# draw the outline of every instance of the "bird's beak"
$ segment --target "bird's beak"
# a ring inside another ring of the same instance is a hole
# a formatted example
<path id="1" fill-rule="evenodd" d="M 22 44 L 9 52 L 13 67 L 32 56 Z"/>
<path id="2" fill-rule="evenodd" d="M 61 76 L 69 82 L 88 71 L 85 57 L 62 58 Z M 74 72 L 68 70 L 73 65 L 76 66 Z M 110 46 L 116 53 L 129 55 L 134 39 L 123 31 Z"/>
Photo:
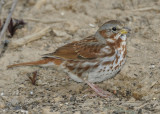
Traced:
<path id="1" fill-rule="evenodd" d="M 126 34 L 130 31 L 132 31 L 130 29 L 125 27 L 125 29 L 124 27 L 121 31 L 120 29 L 120 34 Z"/>

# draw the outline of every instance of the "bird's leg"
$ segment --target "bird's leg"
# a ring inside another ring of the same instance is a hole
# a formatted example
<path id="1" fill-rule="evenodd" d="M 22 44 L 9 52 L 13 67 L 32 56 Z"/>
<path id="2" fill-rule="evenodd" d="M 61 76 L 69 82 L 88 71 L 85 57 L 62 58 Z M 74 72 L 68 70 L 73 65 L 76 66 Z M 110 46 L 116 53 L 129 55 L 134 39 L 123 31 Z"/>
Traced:
<path id="1" fill-rule="evenodd" d="M 94 84 L 90 82 L 86 81 L 85 81 L 91 88 L 94 92 L 95 90 L 95 93 L 102 97 L 109 97 L 113 95 L 109 92 L 107 91 L 105 91 Z"/>

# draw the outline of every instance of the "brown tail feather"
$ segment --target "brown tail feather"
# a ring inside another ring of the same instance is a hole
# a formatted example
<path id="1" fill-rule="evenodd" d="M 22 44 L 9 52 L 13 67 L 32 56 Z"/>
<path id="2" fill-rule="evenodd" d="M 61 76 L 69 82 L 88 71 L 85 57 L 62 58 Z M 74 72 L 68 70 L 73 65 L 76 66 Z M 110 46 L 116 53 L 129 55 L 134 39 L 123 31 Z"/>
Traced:
<path id="1" fill-rule="evenodd" d="M 41 65 L 46 64 L 50 62 L 52 62 L 57 65 L 60 65 L 62 62 L 62 60 L 53 58 L 45 58 L 45 59 L 37 61 L 29 62 L 22 63 L 10 65 L 6 67 L 9 68 L 20 66 L 28 66 Z"/>

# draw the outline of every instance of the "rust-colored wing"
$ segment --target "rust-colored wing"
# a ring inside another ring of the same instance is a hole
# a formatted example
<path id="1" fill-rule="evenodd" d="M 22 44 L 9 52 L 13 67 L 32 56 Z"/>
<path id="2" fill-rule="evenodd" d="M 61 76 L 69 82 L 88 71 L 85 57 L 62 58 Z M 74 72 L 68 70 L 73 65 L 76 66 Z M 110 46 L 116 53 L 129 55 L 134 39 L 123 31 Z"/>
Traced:
<path id="1" fill-rule="evenodd" d="M 104 46 L 105 48 L 105 45 L 98 42 L 83 42 L 81 43 L 76 43 L 74 47 L 75 52 L 77 52 L 77 53 L 79 57 L 79 58 L 88 59 L 95 59 L 101 55 L 102 55 L 100 51 Z"/>
<path id="2" fill-rule="evenodd" d="M 54 52 L 53 53 L 45 54 L 44 57 L 47 57 L 52 58 L 56 57 L 64 59 L 76 59 L 77 58 L 77 54 L 74 49 L 73 46 L 74 48 L 74 44 L 77 42 L 72 42 L 74 43 L 67 44 L 59 48 Z"/>
<path id="3" fill-rule="evenodd" d="M 83 59 L 95 59 L 101 55 L 100 50 L 104 47 L 106 47 L 104 46 L 106 45 L 98 43 L 94 37 L 89 37 L 86 39 L 84 39 L 80 41 L 73 42 L 69 44 L 63 46 L 57 49 L 54 53 L 47 54 L 43 57 L 56 57 L 64 59 L 82 60 Z"/>

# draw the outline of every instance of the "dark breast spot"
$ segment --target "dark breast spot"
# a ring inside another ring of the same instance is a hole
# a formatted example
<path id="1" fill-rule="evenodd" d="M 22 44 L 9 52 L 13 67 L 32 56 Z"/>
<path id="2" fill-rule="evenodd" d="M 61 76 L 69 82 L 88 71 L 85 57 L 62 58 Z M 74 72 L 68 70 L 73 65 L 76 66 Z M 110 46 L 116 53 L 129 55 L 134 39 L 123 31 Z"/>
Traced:
<path id="1" fill-rule="evenodd" d="M 99 63 L 98 63 L 94 65 L 93 68 L 97 68 L 99 65 Z"/>
<path id="2" fill-rule="evenodd" d="M 117 64 L 120 57 L 116 54 L 116 58 L 115 63 Z"/>
<path id="3" fill-rule="evenodd" d="M 123 57 L 124 59 L 127 53 L 127 51 L 126 48 L 123 54 Z"/>
<path id="4" fill-rule="evenodd" d="M 120 67 L 119 66 L 118 64 L 116 67 L 115 65 L 115 70 Z"/>
<path id="5" fill-rule="evenodd" d="M 83 72 L 81 72 L 77 74 L 79 78 L 80 77 L 81 77 Z"/>
<path id="6" fill-rule="evenodd" d="M 91 67 L 89 66 L 85 66 L 84 69 L 84 71 L 86 71 Z"/>
<path id="7" fill-rule="evenodd" d="M 105 65 L 113 64 L 114 61 L 107 61 L 102 64 Z"/>
<path id="8" fill-rule="evenodd" d="M 120 37 L 116 42 L 116 47 L 119 48 L 120 48 L 122 41 L 122 39 Z"/>
<path id="9" fill-rule="evenodd" d="M 73 66 L 66 65 L 67 68 L 72 71 L 76 68 Z"/>

